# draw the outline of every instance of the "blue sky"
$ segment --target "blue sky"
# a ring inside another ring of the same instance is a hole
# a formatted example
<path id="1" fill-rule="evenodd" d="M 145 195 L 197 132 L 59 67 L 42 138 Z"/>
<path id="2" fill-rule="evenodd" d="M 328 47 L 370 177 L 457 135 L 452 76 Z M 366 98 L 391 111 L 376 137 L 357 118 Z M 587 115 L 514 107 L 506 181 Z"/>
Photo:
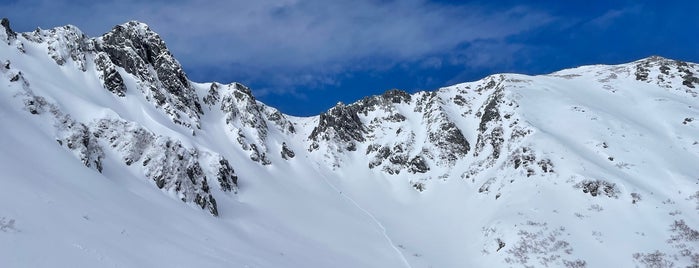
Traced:
<path id="1" fill-rule="evenodd" d="M 512 72 L 530 74 L 540 74 L 582 65 L 600 63 L 611 64 L 627 62 L 654 55 L 699 63 L 699 1 L 481 1 L 361 0 L 348 1 L 308 0 L 250 1 L 228 0 L 106 1 L 26 0 L 22 1 L 0 1 L 0 15 L 9 18 L 15 31 L 24 31 L 73 24 L 91 36 L 97 36 L 128 20 L 138 20 L 146 23 L 163 37 L 173 54 L 182 64 L 191 80 L 198 81 L 241 82 L 251 87 L 258 99 L 288 114 L 305 116 L 319 114 L 340 101 L 347 103 L 394 88 L 408 91 L 429 90 L 461 82 L 476 80 L 493 73 Z"/>

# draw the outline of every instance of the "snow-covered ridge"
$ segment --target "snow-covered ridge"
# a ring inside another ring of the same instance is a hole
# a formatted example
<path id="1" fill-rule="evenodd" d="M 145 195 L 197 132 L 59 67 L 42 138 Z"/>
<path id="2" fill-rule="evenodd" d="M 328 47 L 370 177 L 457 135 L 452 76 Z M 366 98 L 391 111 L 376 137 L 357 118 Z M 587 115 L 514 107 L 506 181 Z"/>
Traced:
<path id="1" fill-rule="evenodd" d="M 394 89 L 350 104 L 340 103 L 321 115 L 305 118 L 289 116 L 256 100 L 251 89 L 241 84 L 192 83 L 158 34 L 135 20 L 118 26 L 99 37 L 89 38 L 73 25 L 17 34 L 4 19 L 0 31 L 0 122 L 9 141 L 24 135 L 34 144 L 52 143 L 48 146 L 2 144 L 20 151 L 73 155 L 72 161 L 31 155 L 50 166 L 75 162 L 85 167 L 60 174 L 103 179 L 119 185 L 114 191 L 126 196 L 156 200 L 149 192 L 185 202 L 156 203 L 150 206 L 192 215 L 191 205 L 219 217 L 195 220 L 208 228 L 167 229 L 198 245 L 240 243 L 239 252 L 216 251 L 207 256 L 211 267 L 225 267 L 238 260 L 264 267 L 294 266 L 399 267 L 498 267 L 554 266 L 571 267 L 628 266 L 651 267 L 699 265 L 697 238 L 699 199 L 699 95 L 699 65 L 655 56 L 626 64 L 585 66 L 538 76 L 495 74 L 480 80 L 413 94 Z M 19 228 L 22 217 L 0 209 L 0 236 Z M 26 188 L 18 174 L 34 174 L 8 164 L 4 183 Z M 149 261 L 126 262 L 130 254 L 111 252 L 118 263 L 144 266 Z M 182 262 L 192 264 L 198 253 L 183 253 Z M 290 254 L 267 251 L 278 243 Z M 43 207 L 42 203 L 30 198 L 26 208 Z M 612 257 L 598 248 L 618 249 Z M 184 220 L 173 221 L 184 226 L 200 226 Z M 4 150 L 1 158 L 11 163 L 9 150 Z M 132 223 L 112 218 L 127 227 Z M 227 234 L 214 239 L 222 229 Z M 40 182 L 39 175 L 27 175 Z"/>

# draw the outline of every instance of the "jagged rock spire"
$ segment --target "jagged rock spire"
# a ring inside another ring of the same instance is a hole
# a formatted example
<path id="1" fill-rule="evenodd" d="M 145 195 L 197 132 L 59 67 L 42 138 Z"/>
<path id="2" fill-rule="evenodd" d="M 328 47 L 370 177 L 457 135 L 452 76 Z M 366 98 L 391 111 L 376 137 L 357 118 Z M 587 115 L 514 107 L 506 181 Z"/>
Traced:
<path id="1" fill-rule="evenodd" d="M 3 28 L 4 27 L 8 42 L 15 39 L 17 34 L 11 29 L 9 19 L 5 18 L 3 18 L 0 20 L 0 24 Z"/>

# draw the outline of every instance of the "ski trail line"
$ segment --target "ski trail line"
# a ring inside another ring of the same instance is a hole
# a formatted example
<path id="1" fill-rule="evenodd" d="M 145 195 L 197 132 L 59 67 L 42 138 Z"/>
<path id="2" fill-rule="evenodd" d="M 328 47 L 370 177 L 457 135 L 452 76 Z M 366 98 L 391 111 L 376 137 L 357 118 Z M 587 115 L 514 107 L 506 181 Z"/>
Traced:
<path id="1" fill-rule="evenodd" d="M 354 206 L 361 211 L 371 219 L 381 230 L 382 234 L 385 239 L 390 245 L 398 255 L 406 267 L 411 268 L 412 267 L 398 247 L 394 243 L 388 235 L 385 227 L 373 214 L 362 207 L 354 200 L 352 198 L 345 194 L 329 181 L 327 177 L 317 168 L 316 170 L 326 184 L 341 195 L 344 199 L 348 201 Z"/>

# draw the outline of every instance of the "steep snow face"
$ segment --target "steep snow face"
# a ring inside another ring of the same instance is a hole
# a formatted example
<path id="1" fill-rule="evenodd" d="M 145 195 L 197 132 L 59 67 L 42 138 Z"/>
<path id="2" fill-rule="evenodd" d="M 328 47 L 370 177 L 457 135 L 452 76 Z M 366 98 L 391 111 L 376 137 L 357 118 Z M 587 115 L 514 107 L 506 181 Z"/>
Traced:
<path id="1" fill-rule="evenodd" d="M 626 64 L 586 66 L 540 76 L 501 74 L 433 91 L 411 94 L 396 89 L 349 104 L 339 104 L 319 116 L 304 118 L 290 117 L 256 100 L 250 89 L 241 84 L 191 83 L 161 38 L 144 24 L 129 21 L 94 39 L 72 26 L 17 34 L 4 19 L 0 32 L 0 153 L 0 241 L 0 257 L 8 267 L 49 266 L 315 267 L 666 267 L 699 265 L 699 125 L 699 65 L 655 57 Z M 33 252 L 44 252 L 40 258 L 32 257 Z"/>

